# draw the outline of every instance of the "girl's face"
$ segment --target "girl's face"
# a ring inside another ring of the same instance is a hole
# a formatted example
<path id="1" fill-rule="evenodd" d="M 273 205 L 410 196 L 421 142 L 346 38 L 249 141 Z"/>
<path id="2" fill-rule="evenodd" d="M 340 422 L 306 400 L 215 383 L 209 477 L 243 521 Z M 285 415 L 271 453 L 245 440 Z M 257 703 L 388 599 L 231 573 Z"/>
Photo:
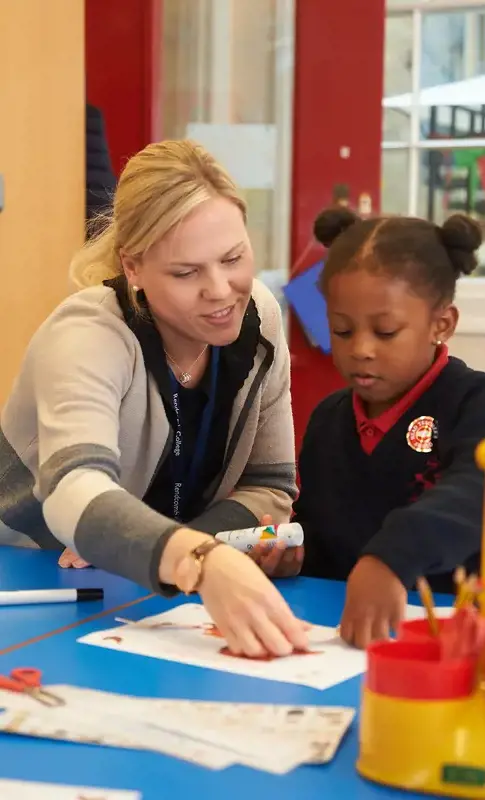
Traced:
<path id="1" fill-rule="evenodd" d="M 437 341 L 445 342 L 453 334 L 458 318 L 457 310 L 452 304 L 434 310 L 429 300 L 412 292 L 407 281 L 392 278 L 384 273 L 372 273 L 363 269 L 342 271 L 331 278 L 327 292 L 327 310 L 330 328 L 333 360 L 340 373 L 367 405 L 368 412 L 372 417 L 380 414 L 408 392 L 428 370 L 434 360 Z"/>

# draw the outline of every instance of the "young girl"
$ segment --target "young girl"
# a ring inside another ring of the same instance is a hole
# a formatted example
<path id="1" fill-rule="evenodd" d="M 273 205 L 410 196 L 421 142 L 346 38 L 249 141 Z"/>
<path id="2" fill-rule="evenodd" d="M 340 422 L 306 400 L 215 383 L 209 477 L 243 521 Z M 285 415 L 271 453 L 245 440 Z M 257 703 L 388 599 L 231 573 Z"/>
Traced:
<path id="1" fill-rule="evenodd" d="M 483 477 L 474 463 L 474 448 L 485 435 L 485 374 L 448 355 L 446 343 L 456 328 L 458 312 L 453 302 L 457 277 L 470 274 L 476 266 L 475 252 L 482 240 L 478 223 L 455 214 L 441 227 L 415 218 L 380 218 L 361 221 L 346 209 L 323 211 L 315 222 L 315 236 L 328 249 L 321 287 L 327 302 L 333 360 L 350 387 L 326 398 L 314 411 L 307 430 L 300 460 L 301 495 L 295 506 L 296 518 L 305 530 L 305 557 L 302 574 L 348 581 L 345 608 L 340 628 L 344 640 L 363 648 L 373 639 L 387 636 L 403 616 L 408 592 L 421 574 L 427 576 L 434 591 L 452 591 L 452 572 L 460 564 L 476 572 L 480 550 Z"/>

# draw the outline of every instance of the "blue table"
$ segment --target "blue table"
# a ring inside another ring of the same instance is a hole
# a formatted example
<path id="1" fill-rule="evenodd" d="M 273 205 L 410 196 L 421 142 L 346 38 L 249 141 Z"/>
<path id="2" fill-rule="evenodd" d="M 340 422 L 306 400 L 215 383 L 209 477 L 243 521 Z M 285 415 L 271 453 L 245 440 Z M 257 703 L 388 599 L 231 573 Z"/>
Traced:
<path id="1" fill-rule="evenodd" d="M 0 609 L 0 647 L 28 640 L 35 633 L 46 633 L 63 626 L 79 624 L 3 655 L 0 648 L 0 667 L 2 673 L 18 666 L 38 667 L 44 672 L 45 683 L 64 683 L 136 695 L 234 701 L 359 706 L 360 679 L 354 679 L 322 692 L 303 687 L 242 677 L 78 644 L 75 639 L 94 630 L 110 627 L 117 614 L 116 610 L 89 621 L 90 614 L 114 606 L 139 600 L 146 592 L 130 583 L 94 570 L 61 572 L 56 566 L 56 556 L 51 553 L 0 548 L 0 578 L 2 587 L 104 586 L 106 594 L 103 603 L 72 605 L 55 608 L 45 606 L 27 609 L 9 608 Z M 302 767 L 281 778 L 239 767 L 214 772 L 157 754 L 86 746 L 0 735 L 0 777 L 141 790 L 144 800 L 161 800 L 169 797 L 230 798 L 234 800 L 260 800 L 277 797 L 281 800 L 295 800 L 299 795 L 307 800 L 340 797 L 350 800 L 384 800 L 388 798 L 425 798 L 379 787 L 362 780 L 355 771 L 358 743 L 356 723 L 330 766 Z M 344 601 L 344 585 L 332 582 L 300 578 L 280 582 L 279 587 L 297 614 L 318 624 L 337 625 Z M 169 609 L 181 601 L 150 597 L 126 610 L 126 616 L 136 619 Z"/>
<path id="2" fill-rule="evenodd" d="M 64 604 L 45 606 L 22 606 L 0 610 L 1 617 L 0 628 L 0 652 L 21 642 L 57 629 L 78 623 L 85 618 L 127 603 L 135 602 L 149 594 L 146 590 L 130 582 L 101 571 L 92 569 L 78 570 L 71 569 L 67 570 L 60 569 L 57 565 L 58 556 L 51 552 L 35 550 L 28 548 L 0 547 L 0 588 L 4 591 L 21 588 L 25 589 L 102 587 L 105 594 L 103 601 L 74 604 Z"/>

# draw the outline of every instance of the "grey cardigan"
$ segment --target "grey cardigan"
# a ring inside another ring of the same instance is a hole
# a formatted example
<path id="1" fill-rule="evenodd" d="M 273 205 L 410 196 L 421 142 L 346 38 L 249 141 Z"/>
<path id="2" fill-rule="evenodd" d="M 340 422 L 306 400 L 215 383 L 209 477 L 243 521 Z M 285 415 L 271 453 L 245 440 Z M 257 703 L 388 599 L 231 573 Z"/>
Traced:
<path id="1" fill-rule="evenodd" d="M 0 418 L 0 543 L 31 544 L 44 548 L 60 549 L 62 545 L 73 549 L 89 562 L 159 591 L 158 566 L 166 539 L 180 525 L 150 509 L 142 500 L 162 459 L 169 453 L 172 434 L 160 394 L 145 366 L 139 341 L 126 324 L 113 289 L 101 285 L 71 295 L 51 315 L 33 337 L 9 399 Z M 222 529 L 246 527 L 268 512 L 277 522 L 288 521 L 296 492 L 294 438 L 290 393 L 289 355 L 277 301 L 261 283 L 254 281 L 253 296 L 261 321 L 261 338 L 252 369 L 234 402 L 228 438 L 232 453 L 212 503 L 197 521 L 201 529 L 214 533 Z"/>

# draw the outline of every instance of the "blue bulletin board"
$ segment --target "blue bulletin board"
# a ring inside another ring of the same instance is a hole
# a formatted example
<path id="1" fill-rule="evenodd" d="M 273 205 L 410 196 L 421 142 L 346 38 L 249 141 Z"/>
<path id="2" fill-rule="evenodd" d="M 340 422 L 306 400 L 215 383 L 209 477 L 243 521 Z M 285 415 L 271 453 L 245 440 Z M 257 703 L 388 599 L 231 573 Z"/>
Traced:
<path id="1" fill-rule="evenodd" d="M 318 287 L 317 283 L 324 266 L 324 262 L 320 261 L 291 280 L 283 289 L 286 300 L 298 318 L 311 344 L 320 347 L 324 353 L 329 353 L 331 349 L 330 344 L 330 334 L 326 311 L 326 302 Z"/>

